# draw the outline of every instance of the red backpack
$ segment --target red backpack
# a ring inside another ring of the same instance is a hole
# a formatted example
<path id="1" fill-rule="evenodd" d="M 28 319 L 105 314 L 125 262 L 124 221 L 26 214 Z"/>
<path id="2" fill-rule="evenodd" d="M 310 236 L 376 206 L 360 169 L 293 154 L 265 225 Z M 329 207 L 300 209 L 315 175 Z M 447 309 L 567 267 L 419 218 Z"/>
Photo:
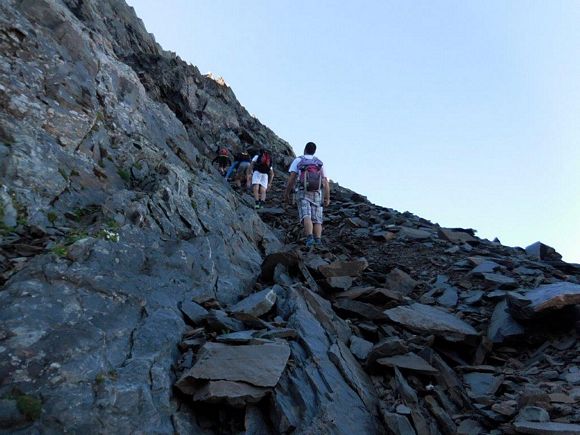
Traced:
<path id="1" fill-rule="evenodd" d="M 270 169 L 272 165 L 272 160 L 269 152 L 264 150 L 265 151 L 261 151 L 256 162 L 255 168 L 258 171 L 265 174 L 269 173 Z"/>
<path id="2" fill-rule="evenodd" d="M 302 156 L 300 161 L 297 166 L 299 171 L 299 186 L 302 185 L 305 191 L 311 192 L 320 190 L 322 185 L 322 172 L 323 162 L 316 157 L 308 158 Z"/>

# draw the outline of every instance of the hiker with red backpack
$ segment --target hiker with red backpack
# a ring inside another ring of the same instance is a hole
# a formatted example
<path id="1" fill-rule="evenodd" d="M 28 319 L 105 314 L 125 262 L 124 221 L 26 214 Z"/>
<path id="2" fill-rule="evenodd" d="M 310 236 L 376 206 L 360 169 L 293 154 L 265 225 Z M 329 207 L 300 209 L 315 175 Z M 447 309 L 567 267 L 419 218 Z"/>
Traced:
<path id="1" fill-rule="evenodd" d="M 316 149 L 316 144 L 312 142 L 308 142 L 305 147 L 303 156 L 297 157 L 290 166 L 289 171 L 290 174 L 284 196 L 284 200 L 288 205 L 291 193 L 295 189 L 298 208 L 299 218 L 304 227 L 304 231 L 306 238 L 306 246 L 309 247 L 322 244 L 321 240 L 323 216 L 323 206 L 328 206 L 330 203 L 330 186 L 323 167 L 323 162 L 314 156 Z"/>
<path id="2" fill-rule="evenodd" d="M 218 169 L 221 175 L 225 176 L 227 170 L 230 165 L 230 161 L 229 152 L 226 147 L 218 147 L 217 155 L 212 161 L 212 165 L 218 162 Z"/>
<path id="3" fill-rule="evenodd" d="M 255 209 L 259 209 L 263 207 L 265 202 L 267 189 L 271 187 L 274 176 L 272 157 L 269 151 L 262 149 L 257 155 L 253 157 L 247 176 L 248 182 L 251 180 L 255 202 Z"/>

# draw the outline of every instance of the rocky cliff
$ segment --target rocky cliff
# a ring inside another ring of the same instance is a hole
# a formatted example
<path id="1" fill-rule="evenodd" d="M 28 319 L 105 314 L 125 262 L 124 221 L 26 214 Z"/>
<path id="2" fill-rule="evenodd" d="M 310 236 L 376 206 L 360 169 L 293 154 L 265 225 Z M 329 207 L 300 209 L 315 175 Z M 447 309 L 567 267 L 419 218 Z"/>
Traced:
<path id="1" fill-rule="evenodd" d="M 325 246 L 311 253 L 300 249 L 296 213 L 279 205 L 285 175 L 280 171 L 268 208 L 255 212 L 248 194 L 234 191 L 209 163 L 217 146 L 272 149 L 281 171 L 293 155 L 289 145 L 245 111 L 226 84 L 205 75 L 157 45 L 134 13 L 122 0 L 6 0 L 0 3 L 0 379 L 0 431 L 7 433 L 394 433 L 409 434 L 578 431 L 580 391 L 579 350 L 576 331 L 580 290 L 578 265 L 566 264 L 542 244 L 523 251 L 477 238 L 471 230 L 445 229 L 413 215 L 372 205 L 362 196 L 335 185 L 325 233 Z"/>

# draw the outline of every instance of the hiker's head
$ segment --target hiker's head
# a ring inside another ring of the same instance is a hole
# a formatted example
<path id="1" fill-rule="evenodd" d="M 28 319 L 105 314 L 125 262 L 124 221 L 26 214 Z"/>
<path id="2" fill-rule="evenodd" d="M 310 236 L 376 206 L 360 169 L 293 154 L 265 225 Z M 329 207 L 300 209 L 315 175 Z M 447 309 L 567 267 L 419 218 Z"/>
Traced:
<path id="1" fill-rule="evenodd" d="M 308 142 L 305 147 L 304 150 L 304 154 L 311 155 L 315 154 L 316 150 L 316 144 L 312 142 Z"/>

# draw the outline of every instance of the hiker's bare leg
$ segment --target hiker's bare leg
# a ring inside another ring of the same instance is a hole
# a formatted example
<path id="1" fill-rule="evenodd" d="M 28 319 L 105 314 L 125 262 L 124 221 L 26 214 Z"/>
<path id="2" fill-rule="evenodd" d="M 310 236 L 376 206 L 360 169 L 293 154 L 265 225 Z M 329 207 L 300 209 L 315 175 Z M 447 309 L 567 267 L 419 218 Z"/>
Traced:
<path id="1" fill-rule="evenodd" d="M 322 228 L 322 224 L 315 223 L 314 225 L 313 223 L 313 229 L 314 237 L 319 239 L 321 238 Z"/>
<path id="2" fill-rule="evenodd" d="M 259 199 L 259 188 L 262 187 L 258 184 L 254 184 L 253 187 L 253 193 L 255 201 L 258 201 Z"/>
<path id="3" fill-rule="evenodd" d="M 304 232 L 306 236 L 312 235 L 313 231 L 313 226 L 312 221 L 310 217 L 305 217 L 303 220 Z"/>
<path id="4" fill-rule="evenodd" d="M 264 202 L 266 198 L 266 189 L 265 187 L 260 185 L 260 200 Z"/>

